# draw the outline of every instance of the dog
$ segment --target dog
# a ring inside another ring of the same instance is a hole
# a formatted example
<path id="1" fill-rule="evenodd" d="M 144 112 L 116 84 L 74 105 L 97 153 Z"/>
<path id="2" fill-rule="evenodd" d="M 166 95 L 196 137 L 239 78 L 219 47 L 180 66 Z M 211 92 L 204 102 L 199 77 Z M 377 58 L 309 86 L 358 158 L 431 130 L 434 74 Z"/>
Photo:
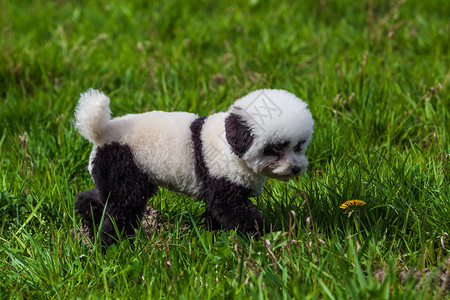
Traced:
<path id="1" fill-rule="evenodd" d="M 110 100 L 105 94 L 93 89 L 81 94 L 76 111 L 76 126 L 82 136 L 94 144 L 90 155 L 88 169 L 96 188 L 77 194 L 75 209 L 91 230 L 94 226 L 98 227 L 105 212 L 100 234 L 103 244 L 109 246 L 117 240 L 115 226 L 127 235 L 133 235 L 136 226 L 141 218 L 148 199 L 156 194 L 159 186 L 205 201 L 206 209 L 203 216 L 209 229 L 237 229 L 238 233 L 258 238 L 270 230 L 270 225 L 249 198 L 260 194 L 267 177 L 286 181 L 305 172 L 308 166 L 308 160 L 305 152 L 312 138 L 314 122 L 306 103 L 288 91 L 273 89 L 256 90 L 237 100 L 227 111 L 200 117 L 194 113 L 153 111 L 137 114 L 130 114 L 112 119 L 109 106 Z"/>

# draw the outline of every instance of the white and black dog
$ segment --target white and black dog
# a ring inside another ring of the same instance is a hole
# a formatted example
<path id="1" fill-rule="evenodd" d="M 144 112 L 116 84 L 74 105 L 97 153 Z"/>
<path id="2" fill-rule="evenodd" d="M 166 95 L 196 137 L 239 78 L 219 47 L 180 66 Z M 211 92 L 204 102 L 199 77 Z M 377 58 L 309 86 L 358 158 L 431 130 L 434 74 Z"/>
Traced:
<path id="1" fill-rule="evenodd" d="M 159 185 L 174 191 L 184 193 L 206 202 L 205 220 L 210 229 L 236 229 L 241 233 L 258 237 L 269 229 L 269 224 L 248 198 L 260 194 L 267 177 L 285 180 L 301 174 L 307 169 L 308 163 L 305 151 L 312 137 L 314 121 L 306 103 L 287 91 L 270 89 L 257 90 L 236 101 L 228 110 L 205 117 L 200 117 L 192 113 L 153 111 L 140 114 L 130 114 L 110 120 L 109 98 L 99 91 L 91 89 L 81 95 L 76 112 L 76 125 L 82 135 L 94 144 L 88 168 L 97 189 L 78 193 L 75 206 L 79 214 L 90 229 L 99 224 L 104 210 L 106 214 L 101 230 L 101 238 L 105 246 L 112 244 L 116 238 L 113 222 L 128 235 L 133 235 L 133 228 L 141 218 L 148 199 L 156 194 Z"/>

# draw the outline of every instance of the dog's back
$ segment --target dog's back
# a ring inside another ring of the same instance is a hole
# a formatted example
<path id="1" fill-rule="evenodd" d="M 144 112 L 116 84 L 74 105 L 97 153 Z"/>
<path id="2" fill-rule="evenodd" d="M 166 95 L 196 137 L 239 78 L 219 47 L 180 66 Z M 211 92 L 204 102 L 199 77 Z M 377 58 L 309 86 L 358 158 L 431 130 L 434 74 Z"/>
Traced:
<path id="1" fill-rule="evenodd" d="M 76 112 L 76 125 L 82 135 L 94 144 L 89 169 L 92 169 L 92 162 L 97 148 L 114 142 L 129 146 L 134 156 L 135 163 L 159 185 L 194 196 L 197 192 L 198 185 L 194 170 L 195 162 L 191 139 L 190 124 L 196 119 L 197 115 L 184 112 L 173 112 L 153 111 L 140 114 L 130 114 L 110 120 L 109 98 L 101 92 L 91 89 L 82 94 Z"/>

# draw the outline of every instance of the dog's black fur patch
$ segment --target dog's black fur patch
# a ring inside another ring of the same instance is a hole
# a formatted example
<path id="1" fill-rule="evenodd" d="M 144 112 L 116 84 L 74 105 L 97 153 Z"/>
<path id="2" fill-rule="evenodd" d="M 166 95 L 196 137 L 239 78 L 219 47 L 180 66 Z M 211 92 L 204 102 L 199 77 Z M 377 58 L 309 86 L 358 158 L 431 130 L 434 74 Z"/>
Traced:
<path id="1" fill-rule="evenodd" d="M 123 230 L 126 235 L 133 235 L 133 227 L 139 223 L 148 199 L 156 194 L 158 188 L 156 184 L 152 183 L 148 175 L 141 171 L 136 164 L 131 150 L 129 146 L 114 142 L 98 148 L 95 156 L 92 162 L 92 176 L 97 189 L 83 192 L 77 195 L 78 199 L 75 205 L 78 212 L 88 226 L 92 229 L 94 221 L 97 226 L 100 221 L 106 203 L 105 217 L 101 230 L 101 239 L 103 244 L 107 246 L 115 242 L 117 237 L 112 220 L 114 220 L 120 232 Z"/>
<path id="2" fill-rule="evenodd" d="M 250 129 L 246 123 L 241 116 L 231 113 L 225 120 L 225 126 L 226 138 L 234 153 L 240 157 L 242 157 L 245 153 L 250 147 L 253 142 L 253 137 Z"/>
<path id="3" fill-rule="evenodd" d="M 203 156 L 203 146 L 201 138 L 201 131 L 206 117 L 200 117 L 190 125 L 196 163 L 195 168 L 196 174 L 201 184 L 201 193 L 200 198 L 206 201 L 206 211 L 204 215 L 206 222 L 210 229 L 214 230 L 219 228 L 232 229 L 237 228 L 239 233 L 244 234 L 248 233 L 253 236 L 258 237 L 267 230 L 269 230 L 269 225 L 257 208 L 249 199 L 252 193 L 250 189 L 232 182 L 225 178 L 215 178 L 210 175 Z M 238 119 L 233 117 L 232 123 L 239 122 Z"/>

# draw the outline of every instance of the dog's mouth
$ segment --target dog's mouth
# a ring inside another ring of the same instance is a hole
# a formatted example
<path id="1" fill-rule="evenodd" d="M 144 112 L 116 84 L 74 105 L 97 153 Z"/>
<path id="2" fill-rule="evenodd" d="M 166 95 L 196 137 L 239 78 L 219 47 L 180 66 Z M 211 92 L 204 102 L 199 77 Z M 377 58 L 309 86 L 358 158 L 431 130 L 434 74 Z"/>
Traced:
<path id="1" fill-rule="evenodd" d="M 286 182 L 293 178 L 300 176 L 305 172 L 304 168 L 300 167 L 296 167 L 292 168 L 288 171 L 283 170 L 285 171 L 277 170 L 272 166 L 268 166 L 262 170 L 262 174 L 265 176 L 279 180 Z"/>

